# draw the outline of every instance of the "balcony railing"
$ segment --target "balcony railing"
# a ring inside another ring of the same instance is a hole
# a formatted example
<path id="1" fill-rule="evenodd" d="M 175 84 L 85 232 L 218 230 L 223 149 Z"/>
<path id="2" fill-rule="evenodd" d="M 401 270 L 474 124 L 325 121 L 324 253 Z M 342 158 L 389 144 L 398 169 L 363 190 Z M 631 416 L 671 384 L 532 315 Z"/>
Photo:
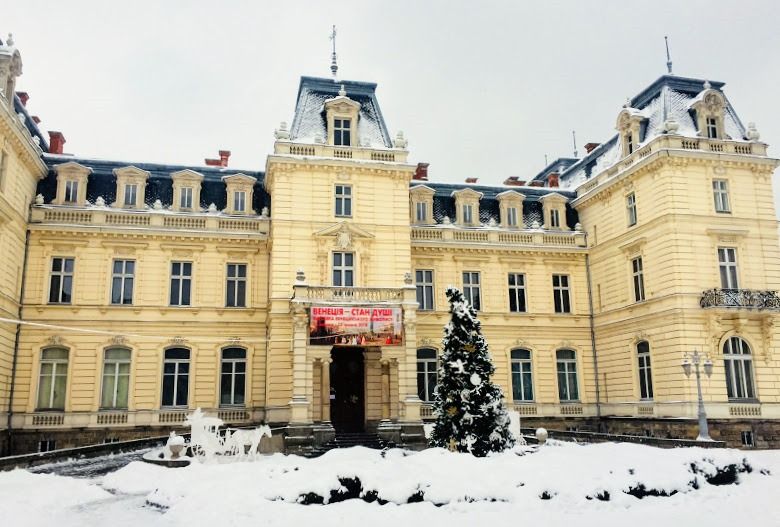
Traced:
<path id="1" fill-rule="evenodd" d="M 339 287 L 317 286 L 296 286 L 295 301 L 303 303 L 322 303 L 320 302 L 351 304 L 376 304 L 380 303 L 395 304 L 400 304 L 404 301 L 406 289 L 400 288 L 370 287 Z M 415 292 L 412 286 L 411 297 Z"/>
<path id="2" fill-rule="evenodd" d="M 293 143 L 284 141 L 276 141 L 274 148 L 274 154 L 290 155 L 308 157 L 321 157 L 381 162 L 402 163 L 407 163 L 408 151 L 399 149 L 376 149 L 361 147 L 336 146 L 318 143 L 312 144 Z"/>
<path id="3" fill-rule="evenodd" d="M 712 308 L 716 307 L 729 308 L 741 308 L 761 310 L 780 310 L 780 298 L 776 291 L 768 290 L 734 289 L 719 289 L 717 288 L 704 291 L 700 300 L 700 304 L 702 308 Z"/>
<path id="4" fill-rule="evenodd" d="M 466 229 L 414 226 L 411 231 L 411 239 L 413 244 L 427 245 L 436 244 L 483 244 L 509 246 L 539 246 L 569 248 L 585 248 L 585 233 L 580 231 L 558 231 L 535 229 L 512 230 L 504 229 Z"/>

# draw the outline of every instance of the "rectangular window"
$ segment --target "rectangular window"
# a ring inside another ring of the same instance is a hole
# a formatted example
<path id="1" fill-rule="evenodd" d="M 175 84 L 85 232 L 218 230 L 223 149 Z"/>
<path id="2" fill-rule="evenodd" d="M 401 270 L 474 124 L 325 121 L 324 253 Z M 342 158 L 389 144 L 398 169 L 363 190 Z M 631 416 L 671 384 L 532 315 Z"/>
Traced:
<path id="1" fill-rule="evenodd" d="M 626 196 L 626 203 L 628 226 L 630 227 L 636 225 L 637 221 L 636 197 L 633 192 Z"/>
<path id="2" fill-rule="evenodd" d="M 180 190 L 180 209 L 191 209 L 193 206 L 193 187 L 181 187 Z"/>
<path id="3" fill-rule="evenodd" d="M 74 180 L 69 180 L 65 182 L 65 194 L 64 201 L 67 203 L 76 203 L 78 200 L 78 181 Z"/>
<path id="4" fill-rule="evenodd" d="M 111 303 L 114 305 L 130 305 L 133 301 L 134 277 L 134 272 L 135 260 L 114 260 L 112 270 L 112 282 Z"/>
<path id="5" fill-rule="evenodd" d="M 47 439 L 43 440 L 40 440 L 38 446 L 38 452 L 41 453 L 56 450 L 56 441 L 51 439 Z"/>
<path id="6" fill-rule="evenodd" d="M 245 402 L 246 378 L 246 351 L 242 348 L 227 348 L 222 351 L 222 357 L 220 379 L 220 406 L 243 406 Z"/>
<path id="7" fill-rule="evenodd" d="M 516 207 L 509 207 L 506 209 L 507 213 L 507 220 L 506 222 L 508 227 L 518 227 L 518 216 Z"/>
<path id="8" fill-rule="evenodd" d="M 352 187 L 348 185 L 335 185 L 335 215 L 342 217 L 352 217 Z"/>
<path id="9" fill-rule="evenodd" d="M 186 407 L 188 403 L 189 373 L 189 368 L 190 350 L 183 348 L 172 348 L 166 350 L 163 367 L 162 399 L 161 403 L 163 407 Z"/>
<path id="10" fill-rule="evenodd" d="M 510 312 L 526 312 L 526 294 L 525 275 L 518 273 L 508 273 L 509 302 Z"/>
<path id="11" fill-rule="evenodd" d="M 74 268 L 74 258 L 68 258 L 54 257 L 52 261 L 50 281 L 49 303 L 71 304 L 72 299 L 73 282 Z"/>
<path id="12" fill-rule="evenodd" d="M 559 350 L 556 352 L 557 366 L 557 375 L 559 395 L 560 402 L 579 400 L 577 373 L 576 353 L 572 350 Z"/>
<path id="13" fill-rule="evenodd" d="M 738 278 L 738 273 L 736 255 L 736 248 L 726 248 L 720 247 L 718 251 L 719 267 L 721 283 L 721 288 L 726 289 L 739 289 Z"/>
<path id="14" fill-rule="evenodd" d="M 463 283 L 463 291 L 465 300 L 469 302 L 475 310 L 479 311 L 481 307 L 480 280 L 480 272 L 473 272 L 467 271 L 462 273 Z"/>
<path id="15" fill-rule="evenodd" d="M 340 287 L 354 287 L 354 254 L 346 252 L 333 252 L 333 286 Z"/>
<path id="16" fill-rule="evenodd" d="M 429 403 L 434 401 L 435 397 L 434 391 L 437 384 L 437 354 L 435 349 L 425 348 L 417 349 L 417 373 L 418 395 L 423 402 Z"/>
<path id="17" fill-rule="evenodd" d="M 351 119 L 334 119 L 334 146 L 351 146 Z"/>
<path id="18" fill-rule="evenodd" d="M 468 204 L 467 204 L 462 206 L 463 220 L 463 224 L 469 224 L 473 223 L 473 206 Z"/>
<path id="19" fill-rule="evenodd" d="M 571 313 L 571 307 L 569 281 L 569 275 L 553 275 L 552 278 L 554 298 L 554 308 L 556 313 Z"/>
<path id="20" fill-rule="evenodd" d="M 653 399 L 653 390 L 651 364 L 649 343 L 646 341 L 640 341 L 637 345 L 638 369 L 640 384 L 640 398 L 647 400 Z"/>
<path id="21" fill-rule="evenodd" d="M 645 296 L 643 272 L 643 262 L 642 257 L 638 257 L 631 260 L 632 270 L 632 275 L 634 295 L 635 302 L 641 302 L 645 300 Z"/>
<path id="22" fill-rule="evenodd" d="M 531 351 L 524 349 L 511 350 L 511 368 L 513 401 L 533 401 L 534 397 L 533 392 L 532 374 Z"/>
<path id="23" fill-rule="evenodd" d="M 706 121 L 707 133 L 707 137 L 711 139 L 718 139 L 718 133 L 717 118 L 707 118 Z"/>
<path id="24" fill-rule="evenodd" d="M 126 409 L 128 405 L 131 352 L 126 349 L 116 348 L 106 350 L 104 360 L 101 402 L 100 407 L 104 409 Z"/>
<path id="25" fill-rule="evenodd" d="M 751 431 L 741 431 L 741 441 L 743 446 L 748 447 L 755 447 L 753 432 Z"/>
<path id="26" fill-rule="evenodd" d="M 138 189 L 138 184 L 126 184 L 124 192 L 124 206 L 134 207 L 136 204 Z"/>
<path id="27" fill-rule="evenodd" d="M 560 214 L 558 210 L 556 209 L 551 209 L 550 212 L 550 228 L 555 229 L 560 228 Z"/>
<path id="28" fill-rule="evenodd" d="M 633 153 L 634 149 L 633 140 L 633 134 L 629 132 L 626 136 L 626 140 L 627 152 L 629 155 Z"/>
<path id="29" fill-rule="evenodd" d="M 170 302 L 170 306 L 187 306 L 191 305 L 192 275 L 192 262 L 172 262 L 171 267 Z"/>
<path id="30" fill-rule="evenodd" d="M 40 369 L 38 389 L 38 394 L 37 409 L 56 410 L 64 410 L 65 405 L 67 381 L 68 359 L 68 350 L 63 348 L 52 348 L 41 351 Z"/>
<path id="31" fill-rule="evenodd" d="M 234 212 L 246 212 L 246 191 L 234 191 Z"/>
<path id="32" fill-rule="evenodd" d="M 721 213 L 730 213 L 730 204 L 728 188 L 728 180 L 719 180 L 717 179 L 712 181 L 715 211 Z"/>
<path id="33" fill-rule="evenodd" d="M 434 293 L 433 274 L 433 270 L 416 270 L 415 272 L 417 300 L 419 305 L 418 310 L 433 310 L 434 306 L 433 297 Z"/>
<path id="34" fill-rule="evenodd" d="M 427 222 L 427 202 L 416 202 L 416 222 L 421 223 Z"/>
<path id="35" fill-rule="evenodd" d="M 247 264 L 239 264 L 227 263 L 227 274 L 226 307 L 246 307 L 246 294 L 247 268 Z"/>

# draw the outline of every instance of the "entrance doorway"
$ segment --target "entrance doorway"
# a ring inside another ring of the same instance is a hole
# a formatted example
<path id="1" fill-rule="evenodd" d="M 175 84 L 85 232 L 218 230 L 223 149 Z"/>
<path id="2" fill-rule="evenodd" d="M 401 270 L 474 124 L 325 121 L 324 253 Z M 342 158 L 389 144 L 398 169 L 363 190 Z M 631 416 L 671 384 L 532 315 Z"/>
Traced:
<path id="1" fill-rule="evenodd" d="M 364 356 L 362 348 L 334 347 L 331 352 L 332 361 L 330 365 L 330 397 L 331 421 L 337 432 L 363 432 L 365 420 L 364 377 Z"/>

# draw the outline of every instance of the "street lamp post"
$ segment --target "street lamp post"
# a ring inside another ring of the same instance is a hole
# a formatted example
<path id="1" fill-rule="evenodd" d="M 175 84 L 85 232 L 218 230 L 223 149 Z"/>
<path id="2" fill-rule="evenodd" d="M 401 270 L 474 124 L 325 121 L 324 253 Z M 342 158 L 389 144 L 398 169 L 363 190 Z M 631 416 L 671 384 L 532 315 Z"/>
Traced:
<path id="1" fill-rule="evenodd" d="M 685 353 L 682 365 L 686 377 L 690 377 L 693 368 L 695 372 L 698 396 L 698 416 L 699 432 L 697 440 L 706 441 L 712 441 L 709 433 L 706 413 L 702 394 L 700 368 L 700 364 L 703 364 L 704 373 L 710 378 L 713 368 L 713 364 L 709 357 L 700 355 L 697 349 L 692 354 L 688 352 Z"/>

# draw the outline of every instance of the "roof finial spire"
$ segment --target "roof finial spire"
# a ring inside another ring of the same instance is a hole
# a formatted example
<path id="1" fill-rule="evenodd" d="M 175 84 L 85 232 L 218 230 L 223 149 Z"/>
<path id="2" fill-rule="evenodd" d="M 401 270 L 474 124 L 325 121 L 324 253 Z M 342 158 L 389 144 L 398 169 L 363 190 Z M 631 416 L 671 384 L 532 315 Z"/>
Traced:
<path id="1" fill-rule="evenodd" d="M 576 141 L 576 133 L 573 129 L 572 134 L 573 146 L 574 152 L 573 150 L 574 158 L 575 158 L 579 157 L 578 156 Z"/>
<path id="2" fill-rule="evenodd" d="M 669 47 L 668 42 L 668 35 L 663 38 L 665 39 L 666 53 L 667 57 L 667 61 L 666 65 L 667 65 L 668 74 L 672 75 L 672 61 L 670 55 Z"/>
<path id="3" fill-rule="evenodd" d="M 330 67 L 334 80 L 337 78 L 338 65 L 337 65 L 336 42 L 336 27 L 334 24 L 332 27 L 332 32 L 329 38 L 332 42 L 332 48 L 331 63 Z"/>

